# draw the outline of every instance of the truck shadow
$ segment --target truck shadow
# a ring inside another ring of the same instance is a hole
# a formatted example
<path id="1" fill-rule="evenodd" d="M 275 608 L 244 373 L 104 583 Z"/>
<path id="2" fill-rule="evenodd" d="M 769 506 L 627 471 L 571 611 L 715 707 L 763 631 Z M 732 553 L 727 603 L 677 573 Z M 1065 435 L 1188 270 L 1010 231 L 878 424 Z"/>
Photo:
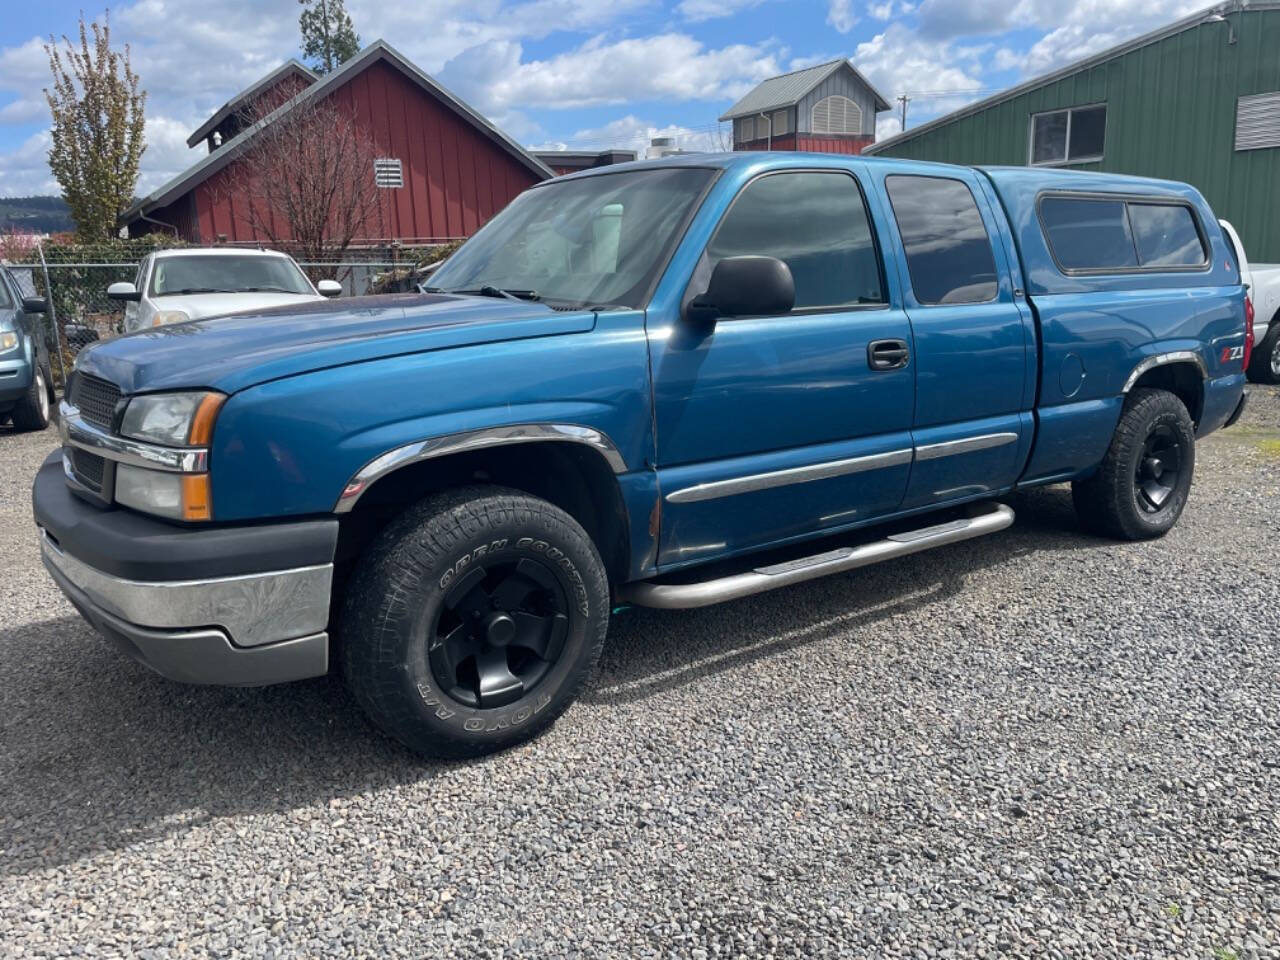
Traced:
<path id="1" fill-rule="evenodd" d="M 373 729 L 335 677 L 270 688 L 246 690 L 181 686 L 165 681 L 110 651 L 78 618 L 64 617 L 0 633 L 0 874 L 20 875 L 176 834 L 225 817 L 316 808 L 331 800 L 431 780 L 465 765 L 423 762 Z M 703 611 L 635 611 L 615 618 L 610 642 L 584 709 L 602 710 L 650 697 L 745 663 L 764 660 L 909 607 L 944 603 L 963 589 L 968 573 L 1038 549 L 1075 549 L 1106 544 L 1077 533 L 1068 498 L 1050 490 L 1018 498 L 1019 524 L 1002 534 Z"/>
<path id="2" fill-rule="evenodd" d="M 1029 490 L 1008 501 L 1018 515 L 1014 527 L 1001 533 L 710 608 L 675 611 L 634 608 L 614 618 L 595 680 L 582 698 L 587 704 L 618 705 L 637 702 L 757 660 L 763 660 L 906 611 L 945 602 L 963 592 L 968 572 L 1014 561 L 1036 550 L 1064 550 L 1104 546 L 1108 543 L 1080 531 L 1068 487 Z"/>

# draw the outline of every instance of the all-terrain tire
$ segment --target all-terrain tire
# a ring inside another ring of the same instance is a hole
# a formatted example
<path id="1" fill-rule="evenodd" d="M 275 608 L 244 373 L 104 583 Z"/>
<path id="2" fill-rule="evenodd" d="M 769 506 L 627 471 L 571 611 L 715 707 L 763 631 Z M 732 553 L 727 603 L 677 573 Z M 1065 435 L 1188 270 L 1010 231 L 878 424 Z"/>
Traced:
<path id="1" fill-rule="evenodd" d="M 47 428 L 52 418 L 51 376 L 47 366 L 37 365 L 31 384 L 26 393 L 20 398 L 11 411 L 12 422 L 16 431 L 39 431 Z"/>
<path id="2" fill-rule="evenodd" d="M 497 751 L 528 740 L 551 725 L 578 696 L 598 660 L 608 626 L 610 596 L 605 570 L 595 545 L 574 518 L 551 504 L 520 492 L 493 486 L 470 486 L 436 494 L 410 508 L 382 532 L 361 559 L 347 587 L 341 629 L 343 670 L 354 696 L 379 728 L 426 757 L 469 757 Z"/>
<path id="3" fill-rule="evenodd" d="M 1195 449 L 1194 424 L 1183 402 L 1174 394 L 1160 389 L 1140 388 L 1129 394 L 1108 450 L 1097 472 L 1091 478 L 1073 483 L 1073 502 L 1082 525 L 1093 532 L 1123 540 L 1141 540 L 1162 536 L 1175 525 L 1186 505 L 1194 473 Z"/>
<path id="4" fill-rule="evenodd" d="M 1280 320 L 1276 320 L 1270 327 L 1260 342 L 1255 346 L 1248 371 L 1248 379 L 1256 383 L 1271 384 L 1280 383 Z"/>

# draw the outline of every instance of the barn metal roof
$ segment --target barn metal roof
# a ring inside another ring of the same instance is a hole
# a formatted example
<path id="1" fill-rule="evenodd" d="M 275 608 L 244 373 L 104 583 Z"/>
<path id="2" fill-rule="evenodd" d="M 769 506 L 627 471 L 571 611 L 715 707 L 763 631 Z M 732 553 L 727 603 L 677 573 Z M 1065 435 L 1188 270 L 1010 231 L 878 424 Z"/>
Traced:
<path id="1" fill-rule="evenodd" d="M 375 62 L 384 61 L 395 66 L 420 86 L 470 121 L 474 126 L 542 180 L 554 178 L 553 171 L 475 110 L 424 72 L 383 40 L 377 40 L 341 66 L 287 101 L 266 117 L 246 128 L 218 149 L 131 206 L 119 217 L 118 223 L 125 224 L 159 207 L 165 206 L 235 160 L 243 146 L 262 129 L 271 124 L 298 104 L 326 95 Z"/>
<path id="2" fill-rule="evenodd" d="M 767 79 L 749 92 L 720 117 L 721 122 L 744 116 L 753 116 L 763 112 L 793 106 L 822 82 L 843 67 L 847 68 L 865 85 L 869 88 L 876 99 L 877 110 L 887 110 L 891 107 L 885 99 L 847 59 L 841 58 Z"/>
<path id="3" fill-rule="evenodd" d="M 306 79 L 308 83 L 314 83 L 320 76 L 296 59 L 290 59 L 268 74 L 230 99 L 191 135 L 186 142 L 189 147 L 194 147 L 211 133 L 228 117 L 240 109 L 245 103 L 271 87 L 279 80 L 290 74 L 296 73 Z"/>
<path id="4" fill-rule="evenodd" d="M 909 140 L 926 132 L 983 111 L 998 104 L 1111 60 L 1140 48 L 1201 25 L 1211 16 L 1244 11 L 1270 10 L 1280 8 L 1280 3 L 1275 0 L 1255 0 L 1248 2 L 1232 1 L 1201 9 L 1184 18 L 1091 56 L 1069 64 L 1052 72 L 1041 75 L 891 137 L 877 142 L 866 148 L 863 154 L 873 154 L 891 146 Z"/>

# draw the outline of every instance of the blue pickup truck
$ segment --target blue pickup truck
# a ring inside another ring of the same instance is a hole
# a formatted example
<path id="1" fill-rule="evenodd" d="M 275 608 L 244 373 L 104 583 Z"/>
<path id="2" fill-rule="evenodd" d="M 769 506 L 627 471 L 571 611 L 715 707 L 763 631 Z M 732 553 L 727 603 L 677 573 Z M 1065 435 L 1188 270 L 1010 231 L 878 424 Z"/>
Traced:
<path id="1" fill-rule="evenodd" d="M 250 685 L 295 680 L 342 668 L 357 699 L 383 729 L 424 755 L 473 755 L 518 743 L 550 725 L 584 687 L 616 605 L 703 606 L 998 531 L 1014 521 L 1003 497 L 1023 487 L 1069 482 L 1084 526 L 1128 541 L 1160 536 L 1175 524 L 1190 495 L 1196 438 L 1235 422 L 1244 405 L 1247 318 L 1239 269 L 1204 198 L 1185 184 L 1075 172 L 992 169 L 800 154 L 732 154 L 623 165 L 554 180 L 523 193 L 440 268 L 423 294 L 337 301 L 158 328 L 89 347 L 80 354 L 60 419 L 63 445 L 36 477 L 33 507 L 48 571 L 87 620 L 124 652 L 166 676 L 186 682 Z"/>

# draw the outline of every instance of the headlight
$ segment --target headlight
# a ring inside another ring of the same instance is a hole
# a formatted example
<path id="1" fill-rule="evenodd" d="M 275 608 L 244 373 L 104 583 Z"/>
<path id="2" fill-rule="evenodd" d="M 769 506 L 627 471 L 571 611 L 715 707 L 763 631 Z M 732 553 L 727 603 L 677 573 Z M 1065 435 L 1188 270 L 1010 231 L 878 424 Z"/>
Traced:
<path id="1" fill-rule="evenodd" d="M 156 327 L 176 323 L 187 322 L 191 318 L 185 311 L 177 310 L 164 310 L 156 313 L 153 318 L 152 326 Z"/>
<path id="2" fill-rule="evenodd" d="M 211 436 L 214 419 L 225 397 L 221 394 L 202 391 L 151 395 L 136 397 L 129 401 L 121 425 L 121 433 L 128 438 L 157 443 L 168 446 L 197 446 L 207 444 Z"/>
<path id="3" fill-rule="evenodd" d="M 16 347 L 18 343 L 18 339 L 16 333 L 10 332 L 0 333 L 0 353 L 8 352 Z"/>
<path id="4" fill-rule="evenodd" d="M 210 445 L 216 415 L 227 397 L 207 390 L 135 397 L 130 400 L 121 423 L 121 433 L 126 437 L 173 447 L 202 447 Z M 151 514 L 187 521 L 207 521 L 212 518 L 210 478 L 208 473 L 184 473 L 157 470 L 121 463 L 115 467 L 115 499 L 118 503 Z"/>

